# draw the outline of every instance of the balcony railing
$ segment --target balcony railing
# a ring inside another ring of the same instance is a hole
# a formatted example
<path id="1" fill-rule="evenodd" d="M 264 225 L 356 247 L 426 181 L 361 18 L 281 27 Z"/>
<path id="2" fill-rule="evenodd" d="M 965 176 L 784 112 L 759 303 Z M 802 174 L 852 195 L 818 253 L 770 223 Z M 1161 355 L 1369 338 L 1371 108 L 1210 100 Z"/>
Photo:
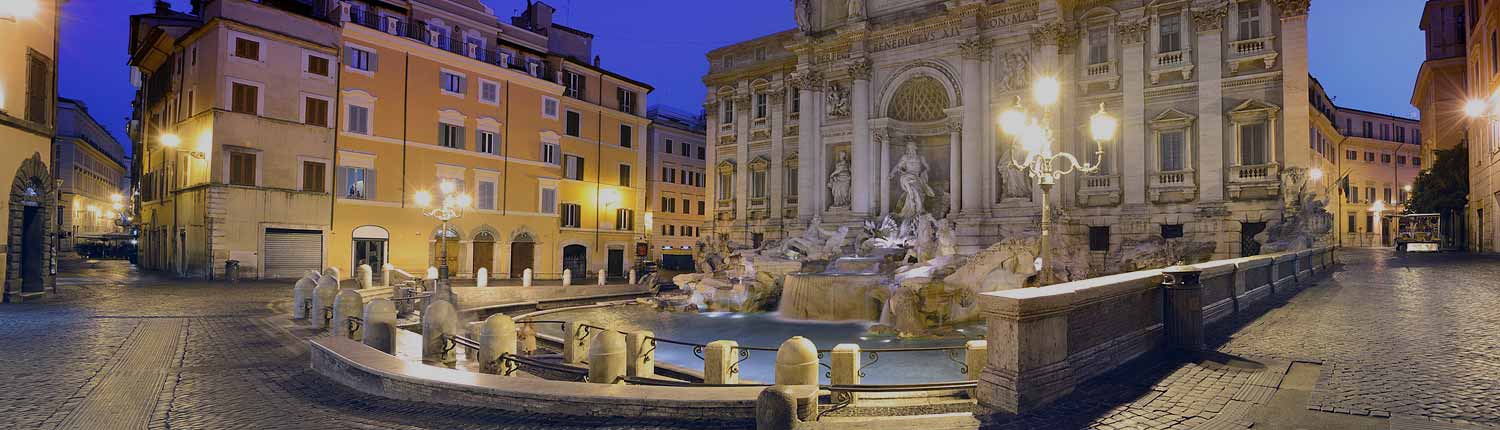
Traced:
<path id="1" fill-rule="evenodd" d="M 513 70 L 550 82 L 555 82 L 555 72 L 544 63 L 539 61 L 518 63 L 512 54 L 500 50 L 486 49 L 476 44 L 451 38 L 429 30 L 426 24 L 419 21 L 413 21 L 390 15 L 382 16 L 368 9 L 358 8 L 350 8 L 347 17 L 349 22 L 389 34 L 417 41 L 430 46 L 496 66 Z"/>
<path id="2" fill-rule="evenodd" d="M 1183 65 L 1185 61 L 1187 50 L 1179 50 L 1177 51 L 1165 52 L 1156 54 L 1154 63 L 1157 68 L 1169 68 Z"/>
<path id="3" fill-rule="evenodd" d="M 1187 172 L 1183 171 L 1177 171 L 1173 172 L 1160 172 L 1156 174 L 1156 183 L 1160 185 L 1176 185 L 1185 184 L 1187 180 Z"/>
<path id="4" fill-rule="evenodd" d="M 1101 63 L 1088 65 L 1086 71 L 1086 76 L 1092 78 L 1097 77 L 1110 76 L 1114 74 L 1114 61 L 1108 61 Z"/>
<path id="5" fill-rule="evenodd" d="M 1083 178 L 1083 187 L 1085 191 L 1111 191 L 1116 189 L 1119 175 L 1090 175 Z"/>
<path id="6" fill-rule="evenodd" d="M 1229 42 L 1230 55 L 1234 57 L 1249 56 L 1257 55 L 1266 52 L 1271 45 L 1272 38 L 1269 36 L 1263 37 Z"/>
<path id="7" fill-rule="evenodd" d="M 1231 166 L 1229 180 L 1236 183 L 1251 183 L 1260 182 L 1279 181 L 1279 164 L 1273 163 L 1266 164 Z"/>

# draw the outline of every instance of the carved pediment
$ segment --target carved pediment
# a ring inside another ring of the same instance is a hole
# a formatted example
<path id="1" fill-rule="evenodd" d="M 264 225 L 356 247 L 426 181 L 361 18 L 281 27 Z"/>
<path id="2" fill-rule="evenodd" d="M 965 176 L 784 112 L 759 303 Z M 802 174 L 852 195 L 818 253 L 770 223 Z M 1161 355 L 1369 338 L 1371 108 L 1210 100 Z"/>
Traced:
<path id="1" fill-rule="evenodd" d="M 717 169 L 720 174 L 731 174 L 735 171 L 736 163 L 732 160 L 723 160 L 717 164 Z"/>
<path id="2" fill-rule="evenodd" d="M 798 167 L 799 157 L 798 153 L 794 152 L 785 157 L 783 161 L 783 165 L 789 167 Z"/>
<path id="3" fill-rule="evenodd" d="M 1256 99 L 1249 99 L 1237 106 L 1228 113 L 1233 121 L 1238 123 L 1253 122 L 1266 119 L 1275 115 L 1279 112 L 1280 107 L 1271 103 Z"/>
<path id="4" fill-rule="evenodd" d="M 770 165 L 770 161 L 767 157 L 763 156 L 758 156 L 750 162 L 749 166 L 751 170 L 758 171 L 763 171 L 768 169 Z"/>
<path id="5" fill-rule="evenodd" d="M 1153 128 L 1163 129 L 1184 128 L 1191 126 L 1197 117 L 1173 108 L 1169 108 L 1158 115 L 1150 121 Z"/>

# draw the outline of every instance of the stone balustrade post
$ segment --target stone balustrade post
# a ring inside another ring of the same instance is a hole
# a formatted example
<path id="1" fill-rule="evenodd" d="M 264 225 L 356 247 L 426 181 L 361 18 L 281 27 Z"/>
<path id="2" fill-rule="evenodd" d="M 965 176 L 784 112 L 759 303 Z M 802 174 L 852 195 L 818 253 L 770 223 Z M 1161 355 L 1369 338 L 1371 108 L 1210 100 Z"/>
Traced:
<path id="1" fill-rule="evenodd" d="M 597 286 L 606 286 L 606 271 L 602 269 L 597 272 Z"/>
<path id="2" fill-rule="evenodd" d="M 293 295 L 293 320 L 300 320 L 307 319 L 310 313 L 313 291 L 316 287 L 316 279 L 310 275 L 305 275 L 294 284 Z"/>
<path id="3" fill-rule="evenodd" d="M 483 323 L 478 341 L 480 346 L 476 360 L 480 366 L 482 373 L 499 374 L 504 365 L 499 359 L 505 355 L 512 355 L 516 353 L 517 345 L 517 332 L 515 324 L 511 317 L 503 314 L 495 314 L 487 318 Z"/>
<path id="4" fill-rule="evenodd" d="M 358 288 L 363 289 L 371 288 L 374 286 L 373 281 L 373 272 L 371 267 L 366 264 L 362 264 L 357 267 L 356 272 Z"/>
<path id="5" fill-rule="evenodd" d="M 309 315 L 313 328 L 319 330 L 327 329 L 331 319 L 331 308 L 338 293 L 338 284 L 334 276 L 324 276 L 319 279 L 319 284 L 313 291 L 312 303 Z"/>
<path id="6" fill-rule="evenodd" d="M 364 305 L 362 297 L 359 292 L 353 289 L 345 289 L 338 292 L 333 303 L 333 311 L 330 323 L 330 331 L 335 334 L 353 340 L 362 340 L 363 332 L 362 323 L 358 325 L 351 324 L 349 318 L 362 315 Z"/>
<path id="7" fill-rule="evenodd" d="M 475 280 L 476 280 L 476 286 L 480 288 L 486 288 L 488 283 L 489 277 L 489 273 L 487 268 L 482 267 L 478 269 Z"/>
<path id="8" fill-rule="evenodd" d="M 719 340 L 708 343 L 704 350 L 704 369 L 703 374 L 705 384 L 737 384 L 739 380 L 739 373 L 737 367 L 737 342 L 729 340 Z"/>
<path id="9" fill-rule="evenodd" d="M 382 266 L 382 273 L 380 286 L 385 287 L 391 286 L 391 276 L 394 269 L 394 265 L 387 263 Z"/>
<path id="10" fill-rule="evenodd" d="M 536 331 L 532 324 L 528 323 L 523 323 L 518 333 L 519 341 L 518 347 L 522 354 L 534 354 L 537 350 Z"/>
<path id="11" fill-rule="evenodd" d="M 332 276 L 335 280 L 339 280 L 343 279 L 342 276 L 341 269 L 331 266 L 324 269 L 323 274 L 325 276 Z"/>
<path id="12" fill-rule="evenodd" d="M 532 286 L 533 282 L 533 271 L 530 267 L 526 269 L 524 269 L 522 279 L 522 287 L 528 287 Z"/>
<path id="13" fill-rule="evenodd" d="M 571 269 L 564 269 L 562 276 L 562 286 L 567 287 L 571 286 L 572 282 L 572 274 Z"/>
<path id="14" fill-rule="evenodd" d="M 604 384 L 624 384 L 622 378 L 626 375 L 627 359 L 626 355 L 627 349 L 624 335 L 614 330 L 597 330 L 600 332 L 591 334 L 593 338 L 589 350 L 589 365 L 588 382 Z"/>
<path id="15" fill-rule="evenodd" d="M 452 367 L 456 360 L 456 355 L 448 337 L 459 334 L 458 327 L 457 313 L 452 304 L 443 300 L 433 300 L 422 313 L 422 334 L 423 340 L 422 359 L 424 363 Z"/>
<path id="16" fill-rule="evenodd" d="M 635 331 L 626 335 L 627 366 L 626 371 L 628 376 L 637 377 L 647 377 L 654 376 L 654 354 L 655 350 L 654 333 L 650 331 Z"/>
<path id="17" fill-rule="evenodd" d="M 985 293 L 980 296 L 980 305 L 987 322 L 987 343 L 997 343 L 996 348 L 988 348 L 988 356 L 975 391 L 978 402 L 976 415 L 1001 414 L 1019 414 L 1039 409 L 1073 391 L 1075 384 L 1073 370 L 1068 360 L 1068 312 L 1073 304 L 1073 294 L 1049 294 L 1050 287 Z"/>
<path id="18" fill-rule="evenodd" d="M 775 371 L 775 385 L 818 385 L 819 362 L 816 347 L 811 341 L 800 336 L 794 336 L 781 344 L 777 351 Z"/>
<path id="19" fill-rule="evenodd" d="M 830 385 L 857 385 L 861 382 L 860 369 L 861 365 L 860 348 L 858 344 L 839 344 L 834 347 L 830 354 Z M 857 400 L 857 393 L 845 393 L 853 400 Z"/>
<path id="20" fill-rule="evenodd" d="M 1189 352 L 1202 351 L 1205 346 L 1203 327 L 1203 318 L 1201 270 L 1192 266 L 1173 266 L 1163 270 L 1163 286 L 1166 299 L 1166 307 L 1164 311 L 1164 329 L 1168 347 L 1174 350 Z"/>
<path id="21" fill-rule="evenodd" d="M 564 363 L 571 364 L 580 364 L 589 353 L 589 347 L 588 338 L 597 334 L 587 327 L 588 322 L 583 320 L 570 320 L 565 323 L 564 331 L 562 335 L 563 351 L 562 356 Z"/>
<path id="22" fill-rule="evenodd" d="M 396 308 L 394 302 L 386 299 L 375 299 L 365 304 L 363 311 L 363 344 L 389 354 L 395 355 L 395 344 L 397 325 Z"/>
<path id="23" fill-rule="evenodd" d="M 628 273 L 628 283 L 632 285 L 636 284 L 638 280 L 637 275 L 636 269 L 630 269 Z"/>
<path id="24" fill-rule="evenodd" d="M 985 367 L 988 360 L 988 349 L 986 340 L 971 340 L 966 343 L 964 362 L 966 368 L 965 378 L 972 380 L 976 380 L 980 379 L 982 372 Z"/>

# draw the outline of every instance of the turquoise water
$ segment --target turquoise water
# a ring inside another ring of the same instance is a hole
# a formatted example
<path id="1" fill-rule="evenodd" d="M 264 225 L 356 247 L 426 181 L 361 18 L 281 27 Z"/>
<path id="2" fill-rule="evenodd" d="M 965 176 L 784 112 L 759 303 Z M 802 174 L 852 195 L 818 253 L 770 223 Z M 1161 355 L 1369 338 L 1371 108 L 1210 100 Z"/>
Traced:
<path id="1" fill-rule="evenodd" d="M 874 336 L 866 334 L 871 322 L 829 322 L 780 319 L 775 313 L 683 312 L 658 311 L 648 306 L 630 305 L 624 306 L 572 310 L 545 315 L 541 320 L 586 320 L 592 325 L 624 331 L 651 330 L 659 338 L 689 343 L 704 344 L 718 340 L 734 340 L 741 346 L 775 348 L 794 335 L 810 339 L 821 351 L 843 343 L 857 343 L 862 349 L 949 346 L 962 346 L 967 339 L 957 338 L 933 339 L 900 339 L 893 336 Z M 947 351 L 921 351 L 917 352 L 882 352 L 872 364 L 867 353 L 860 356 L 865 374 L 861 382 L 868 384 L 905 384 L 965 380 L 960 365 L 951 360 Z M 742 382 L 752 381 L 769 382 L 774 380 L 774 351 L 750 351 L 750 356 L 740 364 Z M 702 371 L 703 362 L 686 346 L 658 343 L 656 354 L 657 361 Z M 983 339 L 983 326 L 968 326 L 959 328 L 961 334 L 971 339 Z M 538 331 L 555 336 L 560 334 L 561 327 L 550 324 L 537 326 Z M 953 353 L 953 359 L 963 361 L 962 349 Z M 829 364 L 828 354 L 824 354 L 823 363 Z M 826 375 L 820 375 L 822 382 L 827 383 Z"/>

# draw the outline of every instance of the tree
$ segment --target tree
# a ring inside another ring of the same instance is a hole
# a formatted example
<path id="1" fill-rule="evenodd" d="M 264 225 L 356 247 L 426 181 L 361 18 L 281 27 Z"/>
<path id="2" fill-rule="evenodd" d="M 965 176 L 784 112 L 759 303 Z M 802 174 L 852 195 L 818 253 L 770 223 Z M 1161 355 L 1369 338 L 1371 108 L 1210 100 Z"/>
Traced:
<path id="1" fill-rule="evenodd" d="M 1453 148 L 1436 151 L 1436 158 L 1430 168 L 1422 172 L 1414 181 L 1412 194 L 1405 210 L 1407 214 L 1418 213 L 1447 213 L 1463 211 L 1468 202 L 1469 182 L 1467 148 L 1465 143 Z"/>

